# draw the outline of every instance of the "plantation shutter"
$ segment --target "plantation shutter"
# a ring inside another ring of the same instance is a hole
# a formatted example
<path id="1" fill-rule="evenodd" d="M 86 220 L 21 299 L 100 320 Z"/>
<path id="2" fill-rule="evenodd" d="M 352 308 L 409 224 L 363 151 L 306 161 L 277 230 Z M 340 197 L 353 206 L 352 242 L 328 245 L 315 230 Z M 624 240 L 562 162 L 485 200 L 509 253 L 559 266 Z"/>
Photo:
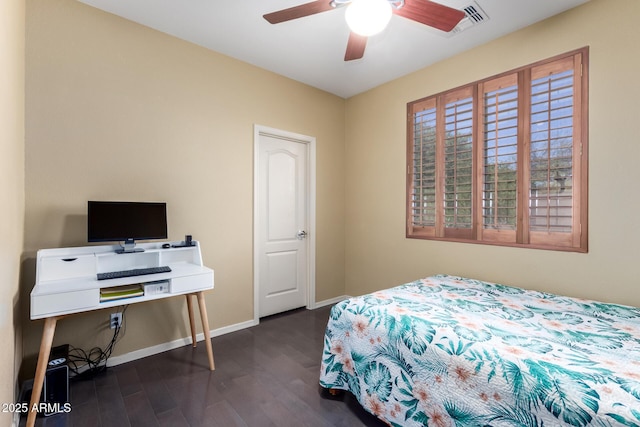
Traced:
<path id="1" fill-rule="evenodd" d="M 435 236 L 436 214 L 436 98 L 413 105 L 408 122 L 409 129 L 408 134 L 412 135 L 407 148 L 409 166 L 407 187 L 409 192 L 408 197 L 410 204 L 408 211 L 408 234 L 427 236 Z"/>
<path id="2" fill-rule="evenodd" d="M 439 134 L 443 136 L 444 160 L 443 178 L 444 182 L 443 204 L 444 208 L 443 217 L 444 237 L 471 238 L 473 234 L 473 160 L 474 104 L 473 91 L 471 86 L 460 90 L 448 93 L 442 97 L 444 116 L 443 120 L 444 132 Z"/>
<path id="3" fill-rule="evenodd" d="M 580 130 L 575 119 L 575 108 L 580 105 L 580 78 L 576 78 L 580 73 L 580 54 L 536 67 L 531 68 L 530 101 L 529 204 L 529 241 L 534 244 L 552 241 L 559 246 L 575 246 L 579 239 L 580 215 L 577 201 L 580 197 L 578 188 L 574 185 L 576 174 L 580 174 Z"/>
<path id="4" fill-rule="evenodd" d="M 518 74 L 511 74 L 480 84 L 481 122 L 482 129 L 481 138 L 483 142 L 480 159 L 482 189 L 479 195 L 481 208 L 478 212 L 482 226 L 479 232 L 479 240 L 507 242 L 515 242 L 518 213 L 518 172 L 519 139 Z"/>

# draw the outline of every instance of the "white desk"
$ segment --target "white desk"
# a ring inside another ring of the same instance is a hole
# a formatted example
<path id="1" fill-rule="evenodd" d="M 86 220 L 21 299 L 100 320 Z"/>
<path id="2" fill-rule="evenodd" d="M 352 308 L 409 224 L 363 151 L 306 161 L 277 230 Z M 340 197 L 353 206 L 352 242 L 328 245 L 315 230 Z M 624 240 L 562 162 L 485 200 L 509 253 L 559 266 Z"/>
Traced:
<path id="1" fill-rule="evenodd" d="M 31 294 L 31 320 L 40 319 L 45 320 L 32 392 L 30 409 L 39 402 L 57 321 L 72 314 L 177 296 L 185 295 L 186 299 L 192 337 L 192 345 L 196 347 L 196 334 L 191 296 L 197 297 L 209 361 L 210 369 L 215 370 L 206 306 L 203 291 L 214 288 L 214 271 L 203 266 L 199 243 L 195 240 L 192 247 L 176 247 L 183 242 L 170 242 L 171 247 L 167 249 L 162 248 L 162 243 L 148 243 L 135 245 L 145 252 L 116 254 L 117 245 L 92 246 L 68 248 L 45 249 L 38 251 L 36 263 L 36 282 Z M 166 291 L 118 300 L 101 301 L 101 288 L 145 283 L 164 282 Z M 172 272 L 98 281 L 97 273 L 153 267 L 169 266 Z M 35 424 L 36 411 L 29 411 L 26 427 L 31 427 Z"/>

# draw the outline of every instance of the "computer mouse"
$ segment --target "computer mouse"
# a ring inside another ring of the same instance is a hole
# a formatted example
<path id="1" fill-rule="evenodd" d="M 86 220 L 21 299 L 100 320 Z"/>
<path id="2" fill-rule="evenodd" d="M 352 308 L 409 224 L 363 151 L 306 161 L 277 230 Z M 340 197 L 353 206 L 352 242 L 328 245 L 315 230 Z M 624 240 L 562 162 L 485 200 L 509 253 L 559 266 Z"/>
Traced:
<path id="1" fill-rule="evenodd" d="M 166 244 L 162 244 L 162 248 L 166 249 L 169 248 L 170 248 L 170 244 L 168 243 L 164 243 Z"/>

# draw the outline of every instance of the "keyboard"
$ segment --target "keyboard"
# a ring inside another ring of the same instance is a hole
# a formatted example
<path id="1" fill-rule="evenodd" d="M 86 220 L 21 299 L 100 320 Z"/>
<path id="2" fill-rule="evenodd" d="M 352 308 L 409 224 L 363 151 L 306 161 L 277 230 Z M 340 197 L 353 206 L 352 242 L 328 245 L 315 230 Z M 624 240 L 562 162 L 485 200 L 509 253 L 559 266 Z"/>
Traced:
<path id="1" fill-rule="evenodd" d="M 119 278 L 139 276 L 144 275 L 171 272 L 170 267 L 166 266 L 158 266 L 160 267 L 155 267 L 135 269 L 119 271 L 107 272 L 97 274 L 97 279 L 100 280 L 114 279 Z"/>

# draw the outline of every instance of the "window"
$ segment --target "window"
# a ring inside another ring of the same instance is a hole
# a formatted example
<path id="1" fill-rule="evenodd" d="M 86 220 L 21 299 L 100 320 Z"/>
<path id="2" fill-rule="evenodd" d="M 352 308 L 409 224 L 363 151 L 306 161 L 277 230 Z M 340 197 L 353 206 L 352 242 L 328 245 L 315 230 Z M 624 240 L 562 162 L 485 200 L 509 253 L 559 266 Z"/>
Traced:
<path id="1" fill-rule="evenodd" d="M 414 102 L 408 103 L 407 163 L 407 237 L 446 240 L 584 252 L 587 248 L 587 177 L 588 47 Z"/>

